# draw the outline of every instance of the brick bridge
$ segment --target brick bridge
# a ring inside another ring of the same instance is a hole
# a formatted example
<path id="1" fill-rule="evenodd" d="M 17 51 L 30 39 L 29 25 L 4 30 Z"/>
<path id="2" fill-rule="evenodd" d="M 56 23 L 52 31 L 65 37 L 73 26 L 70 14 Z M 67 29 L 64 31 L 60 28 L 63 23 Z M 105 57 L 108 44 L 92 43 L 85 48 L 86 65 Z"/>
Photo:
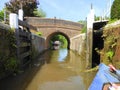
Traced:
<path id="1" fill-rule="evenodd" d="M 81 32 L 82 27 L 84 26 L 78 23 L 64 20 L 53 18 L 55 19 L 45 18 L 31 17 L 27 17 L 29 18 L 26 18 L 26 20 L 28 23 L 29 24 L 35 27 L 36 27 L 36 31 L 41 32 L 42 34 L 42 38 L 43 36 L 46 40 L 46 48 L 49 48 L 49 42 L 52 37 L 57 34 L 61 34 L 62 35 L 67 39 L 68 43 L 68 50 L 70 47 L 70 38 L 72 38 L 80 34 Z"/>

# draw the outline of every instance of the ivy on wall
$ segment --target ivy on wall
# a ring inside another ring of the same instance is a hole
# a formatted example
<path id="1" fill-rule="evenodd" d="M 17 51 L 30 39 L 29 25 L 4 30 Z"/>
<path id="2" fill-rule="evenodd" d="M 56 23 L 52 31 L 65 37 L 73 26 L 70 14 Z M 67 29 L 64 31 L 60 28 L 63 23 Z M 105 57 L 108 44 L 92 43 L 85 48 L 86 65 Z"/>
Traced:
<path id="1" fill-rule="evenodd" d="M 102 60 L 100 60 L 106 64 L 113 63 L 113 57 L 114 57 L 117 44 L 117 41 L 120 37 L 120 36 L 116 35 L 115 34 L 113 30 L 115 29 L 112 28 L 107 28 L 109 29 L 104 29 L 103 38 L 104 36 L 104 49 L 102 50 L 100 54 L 101 54 L 102 58 Z"/>
<path id="2" fill-rule="evenodd" d="M 17 63 L 16 50 L 17 46 L 16 48 L 16 42 L 14 30 L 10 29 L 12 30 L 0 30 L 0 35 L 1 33 L 0 38 L 0 43 L 1 41 L 0 46 L 0 77 L 4 76 L 5 74 L 9 72 L 10 74 L 10 72 L 14 72 L 17 68 Z"/>

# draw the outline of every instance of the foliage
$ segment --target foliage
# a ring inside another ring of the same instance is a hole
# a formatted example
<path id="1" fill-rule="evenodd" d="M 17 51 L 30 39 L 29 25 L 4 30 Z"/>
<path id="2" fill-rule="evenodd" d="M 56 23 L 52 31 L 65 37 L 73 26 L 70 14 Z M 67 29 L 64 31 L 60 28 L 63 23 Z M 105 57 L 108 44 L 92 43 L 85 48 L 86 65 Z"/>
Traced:
<path id="1" fill-rule="evenodd" d="M 37 32 L 35 33 L 39 36 L 42 36 L 42 33 L 41 32 Z"/>
<path id="2" fill-rule="evenodd" d="M 3 8 L 0 12 L 0 21 L 4 21 L 4 13 L 8 13 L 6 12 L 6 8 Z M 6 14 L 5 18 L 8 18 L 9 16 L 10 15 Z"/>
<path id="3" fill-rule="evenodd" d="M 9 33 L 6 34 L 6 39 L 8 40 L 9 44 L 9 48 L 10 52 L 8 56 L 9 57 L 7 61 L 6 62 L 5 68 L 8 70 L 13 71 L 17 68 L 17 64 L 16 59 L 17 61 L 16 56 L 16 50 L 17 46 L 16 45 L 16 41 L 15 37 L 14 32 L 15 31 L 11 30 L 7 32 Z"/>
<path id="4" fill-rule="evenodd" d="M 95 16 L 95 21 L 99 21 L 103 19 L 105 20 L 109 20 L 109 17 L 107 16 L 103 17 L 99 16 Z"/>
<path id="5" fill-rule="evenodd" d="M 112 61 L 112 59 L 114 55 L 114 52 L 111 50 L 109 50 L 106 54 L 110 61 L 111 63 Z"/>
<path id="6" fill-rule="evenodd" d="M 109 24 L 116 22 L 118 19 L 110 19 L 108 23 Z"/>
<path id="7" fill-rule="evenodd" d="M 81 20 L 77 22 L 81 23 L 79 24 L 83 24 L 83 29 L 82 27 L 81 33 L 85 33 L 87 30 L 87 25 L 86 21 Z"/>
<path id="8" fill-rule="evenodd" d="M 120 19 L 120 0 L 114 0 L 113 4 L 111 8 L 111 19 Z"/>
<path id="9" fill-rule="evenodd" d="M 87 29 L 87 25 L 83 25 L 85 26 L 83 27 L 81 33 L 86 33 Z"/>
<path id="10" fill-rule="evenodd" d="M 4 23 L 8 24 L 6 23 L 8 23 L 8 19 L 9 15 L 7 11 L 6 12 L 6 8 L 3 8 L 0 12 L 0 21 L 2 21 L 3 22 L 4 21 Z M 5 19 L 5 21 L 3 20 Z"/>
<path id="11" fill-rule="evenodd" d="M 51 42 L 57 41 L 60 41 L 61 43 L 61 48 L 67 48 L 68 42 L 64 36 L 59 34 L 54 36 L 53 36 L 51 40 Z M 51 43 L 51 44 L 52 44 L 53 43 Z"/>
<path id="12" fill-rule="evenodd" d="M 102 17 L 98 16 L 95 16 L 95 21 L 101 20 L 99 19 Z"/>
<path id="13" fill-rule="evenodd" d="M 35 16 L 40 17 L 46 17 L 46 13 L 40 8 L 41 9 L 35 9 L 33 12 Z"/>
<path id="14" fill-rule="evenodd" d="M 4 9 L 0 11 L 0 21 L 3 21 L 4 19 Z"/>
<path id="15" fill-rule="evenodd" d="M 117 43 L 118 38 L 120 38 L 119 36 L 115 35 L 115 33 L 113 33 L 113 28 L 109 28 L 111 29 L 104 29 L 103 33 L 104 31 L 103 35 L 104 39 L 104 48 L 101 52 L 100 54 L 101 54 L 103 62 L 106 64 L 113 63 L 113 58 L 115 54 Z"/>
<path id="16" fill-rule="evenodd" d="M 35 16 L 35 14 L 33 13 L 35 9 L 39 8 L 36 6 L 39 4 L 37 0 L 10 0 L 10 2 L 7 2 L 6 5 L 6 9 L 11 12 L 16 13 L 18 13 L 18 10 L 22 7 L 24 12 L 24 16 Z"/>
<path id="17" fill-rule="evenodd" d="M 85 22 L 87 21 L 81 20 L 79 21 L 78 22 L 78 23 L 83 24 L 87 23 Z"/>
<path id="18" fill-rule="evenodd" d="M 16 50 L 16 43 L 15 45 L 16 41 L 15 36 L 13 30 L 6 31 L 5 29 L 4 33 L 5 33 L 2 37 L 5 39 L 3 43 L 0 43 L 1 44 L 0 48 L 2 45 L 4 49 L 5 47 L 4 51 L 0 51 L 0 65 L 1 63 L 0 67 L 0 71 L 1 73 L 14 72 L 16 69 L 17 71 L 17 65 Z"/>
<path id="19" fill-rule="evenodd" d="M 17 62 L 15 57 L 8 57 L 10 58 L 6 59 L 6 63 L 4 65 L 6 71 L 12 71 L 13 72 L 16 68 L 17 66 Z"/>
<path id="20" fill-rule="evenodd" d="M 59 38 L 62 45 L 61 44 L 61 48 L 67 48 L 68 42 L 64 36 L 60 35 L 59 34 Z"/>

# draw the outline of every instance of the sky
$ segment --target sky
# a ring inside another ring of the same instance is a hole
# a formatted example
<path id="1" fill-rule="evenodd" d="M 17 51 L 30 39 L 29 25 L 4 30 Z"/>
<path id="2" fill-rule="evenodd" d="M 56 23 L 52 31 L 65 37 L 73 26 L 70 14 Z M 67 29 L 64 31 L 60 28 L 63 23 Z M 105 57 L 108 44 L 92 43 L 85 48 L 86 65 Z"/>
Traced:
<path id="1" fill-rule="evenodd" d="M 80 21 L 80 20 L 85 20 L 88 14 L 90 12 L 91 4 L 93 5 L 93 8 L 95 10 L 95 14 L 96 16 L 101 16 L 103 13 L 107 8 L 108 7 L 108 4 L 107 4 L 110 0 L 39 0 L 40 3 L 40 5 L 37 7 L 42 8 L 44 12 L 46 12 L 46 16 L 47 18 L 53 18 L 56 17 L 57 19 L 69 20 L 69 21 L 74 21 L 74 22 Z M 4 3 L 9 1 L 9 0 L 0 0 L 0 11 L 4 7 Z M 111 0 L 113 2 L 113 0 Z"/>

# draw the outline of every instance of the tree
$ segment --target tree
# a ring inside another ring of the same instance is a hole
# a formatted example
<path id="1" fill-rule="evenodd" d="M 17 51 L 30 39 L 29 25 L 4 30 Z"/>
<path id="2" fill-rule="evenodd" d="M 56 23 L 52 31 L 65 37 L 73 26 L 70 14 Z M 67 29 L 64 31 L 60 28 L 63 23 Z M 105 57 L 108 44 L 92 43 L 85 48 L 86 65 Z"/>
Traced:
<path id="1" fill-rule="evenodd" d="M 38 9 L 35 9 L 33 13 L 34 13 L 35 16 L 40 17 L 46 17 L 46 13 L 44 12 L 42 8 Z"/>
<path id="2" fill-rule="evenodd" d="M 60 41 L 62 45 L 61 44 L 61 48 L 67 48 L 68 42 L 66 38 L 62 35 L 60 34 L 56 34 L 58 35 L 53 36 L 50 42 L 59 41 Z M 50 43 L 51 45 L 52 47 L 52 43 Z"/>
<path id="3" fill-rule="evenodd" d="M 87 24 L 85 20 L 81 20 L 77 22 L 83 25 L 83 27 L 81 33 L 85 33 L 87 30 Z"/>
<path id="4" fill-rule="evenodd" d="M 95 14 L 95 21 L 99 21 L 101 17 L 100 16 L 96 16 Z"/>
<path id="5" fill-rule="evenodd" d="M 24 16 L 31 16 L 32 17 L 36 15 L 33 13 L 35 9 L 39 8 L 36 6 L 39 4 L 37 0 L 10 0 L 10 2 L 8 2 L 4 5 L 6 5 L 6 9 L 11 12 L 16 13 L 18 13 L 18 10 L 21 8 L 23 8 L 24 14 Z"/>
<path id="6" fill-rule="evenodd" d="M 120 19 L 120 0 L 114 0 L 113 4 L 111 8 L 111 19 Z"/>
<path id="7" fill-rule="evenodd" d="M 3 22 L 5 18 L 5 22 L 3 23 L 6 23 L 6 21 L 9 16 L 6 11 L 6 8 L 3 8 L 0 12 L 0 21 Z"/>
<path id="8" fill-rule="evenodd" d="M 0 11 L 0 21 L 3 21 L 4 19 L 4 9 Z"/>

